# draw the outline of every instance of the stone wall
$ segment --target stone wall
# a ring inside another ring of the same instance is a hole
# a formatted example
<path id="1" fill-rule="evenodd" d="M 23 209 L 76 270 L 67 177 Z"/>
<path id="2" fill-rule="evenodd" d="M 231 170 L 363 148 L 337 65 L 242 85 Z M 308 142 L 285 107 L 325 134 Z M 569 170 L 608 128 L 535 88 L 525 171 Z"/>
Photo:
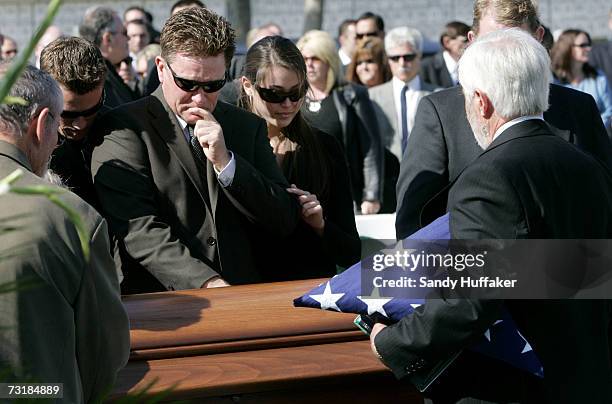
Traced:
<path id="1" fill-rule="evenodd" d="M 401 25 L 413 26 L 419 29 L 427 36 L 436 41 L 440 30 L 447 21 L 458 19 L 471 24 L 472 0 L 329 0 L 325 0 L 323 29 L 335 36 L 337 27 L 342 20 L 349 17 L 356 17 L 363 12 L 370 11 L 380 14 L 385 20 L 386 26 L 390 28 Z M 608 36 L 607 19 L 610 6 L 609 0 L 553 0 L 539 0 L 542 20 L 554 30 L 572 27 L 582 28 L 591 33 L 593 37 L 604 37 Z M 0 32 L 15 37 L 21 49 L 46 11 L 47 0 L 0 0 Z M 102 0 L 98 1 L 76 0 L 66 0 L 55 22 L 67 33 L 74 33 L 82 15 L 88 7 L 101 4 L 110 6 L 122 12 L 130 5 L 139 4 L 150 10 L 154 16 L 154 25 L 159 28 L 168 16 L 170 7 L 174 0 Z M 272 21 L 278 22 L 283 28 L 287 36 L 294 38 L 301 36 L 303 25 L 303 0 L 251 0 L 252 25 L 255 26 Z M 223 15 L 228 15 L 225 0 L 204 0 L 208 7 Z"/>

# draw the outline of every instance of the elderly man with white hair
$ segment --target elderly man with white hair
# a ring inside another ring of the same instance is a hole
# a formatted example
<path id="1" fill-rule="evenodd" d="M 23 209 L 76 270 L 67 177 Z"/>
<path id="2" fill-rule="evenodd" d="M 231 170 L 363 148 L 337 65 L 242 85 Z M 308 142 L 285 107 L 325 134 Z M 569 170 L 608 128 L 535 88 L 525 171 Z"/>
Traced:
<path id="1" fill-rule="evenodd" d="M 64 210 L 45 197 L 1 192 L 0 199 L 0 252 L 1 258 L 0 285 L 15 285 L 15 290 L 0 292 L 0 367 L 3 371 L 2 382 L 20 382 L 63 383 L 62 403 L 98 403 L 112 389 L 117 371 L 126 364 L 129 354 L 129 322 L 120 295 L 118 274 L 111 256 L 106 223 L 94 209 L 72 192 L 52 185 L 44 179 L 52 152 L 57 145 L 60 116 L 63 109 L 63 96 L 58 84 L 46 73 L 32 66 L 27 66 L 12 88 L 10 95 L 25 100 L 26 104 L 0 104 L 0 179 L 20 169 L 23 175 L 12 185 L 16 187 L 47 187 L 54 192 L 57 201 L 71 208 L 81 220 L 85 238 L 81 241 L 75 224 Z M 0 80 L 4 79 L 11 62 L 0 62 Z M 89 257 L 82 248 L 83 244 L 89 245 Z"/>
<path id="2" fill-rule="evenodd" d="M 415 29 L 407 27 L 397 27 L 388 32 L 384 40 L 385 50 L 393 77 L 391 81 L 369 89 L 370 98 L 374 102 L 378 122 L 385 146 L 389 150 L 400 160 L 405 149 L 407 140 L 414 123 L 414 119 L 419 101 L 426 95 L 432 92 L 436 87 L 421 80 L 419 74 L 423 41 L 421 33 Z"/>
<path id="3" fill-rule="evenodd" d="M 602 164 L 556 135 L 543 119 L 543 113 L 548 107 L 550 61 L 546 50 L 529 34 L 516 28 L 491 33 L 480 38 L 468 48 L 459 63 L 459 75 L 465 97 L 465 110 L 475 138 L 483 151 L 459 176 L 449 192 L 450 233 L 453 239 L 574 239 L 609 238 L 612 234 L 612 180 Z M 438 384 L 427 393 L 434 402 L 453 402 L 470 398 L 487 402 L 612 403 L 611 372 L 607 338 L 608 312 L 606 300 L 558 300 L 554 301 L 486 300 L 463 299 L 432 299 L 393 326 L 375 325 L 371 336 L 372 348 L 398 377 L 417 374 L 444 358 L 469 346 L 500 318 L 503 303 L 543 366 L 544 378 L 540 379 L 477 353 L 464 351 L 438 380 Z"/>

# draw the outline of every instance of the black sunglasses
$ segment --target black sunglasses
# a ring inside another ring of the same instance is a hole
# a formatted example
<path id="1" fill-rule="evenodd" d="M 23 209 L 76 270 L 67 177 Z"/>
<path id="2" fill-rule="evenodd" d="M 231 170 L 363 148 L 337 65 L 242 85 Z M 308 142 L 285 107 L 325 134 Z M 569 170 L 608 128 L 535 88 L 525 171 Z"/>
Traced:
<path id="1" fill-rule="evenodd" d="M 130 56 L 127 56 L 127 57 L 123 59 L 114 65 L 116 69 L 118 69 L 120 68 L 122 63 L 126 63 L 128 66 L 132 64 L 133 60 L 134 59 Z"/>
<path id="2" fill-rule="evenodd" d="M 415 60 L 417 56 L 417 54 L 413 53 L 409 54 L 398 55 L 388 56 L 389 59 L 395 62 L 398 62 L 400 59 L 401 58 L 406 62 L 410 62 Z"/>
<path id="3" fill-rule="evenodd" d="M 104 104 L 106 95 L 103 89 L 102 95 L 96 105 L 86 110 L 80 111 L 70 111 L 64 110 L 60 115 L 61 119 L 72 120 L 76 119 L 82 117 L 87 118 L 92 116 L 100 111 Z"/>
<path id="4" fill-rule="evenodd" d="M 585 48 L 591 47 L 593 45 L 589 42 L 585 43 L 571 45 L 574 47 Z"/>
<path id="5" fill-rule="evenodd" d="M 278 104 L 284 102 L 288 97 L 291 102 L 296 102 L 303 98 L 306 92 L 306 86 L 286 92 L 282 92 L 274 89 L 265 88 L 255 85 L 255 87 L 262 100 L 266 102 Z"/>
<path id="6" fill-rule="evenodd" d="M 178 77 L 168 63 L 166 63 L 173 77 L 175 84 L 182 90 L 188 92 L 193 92 L 200 88 L 207 93 L 213 93 L 219 91 L 225 84 L 227 80 L 227 71 L 223 79 L 211 81 L 203 82 L 196 81 Z"/>
<path id="7" fill-rule="evenodd" d="M 365 37 L 374 37 L 378 36 L 378 32 L 370 32 L 366 33 L 362 33 L 356 34 L 356 38 L 358 39 L 361 39 Z"/>

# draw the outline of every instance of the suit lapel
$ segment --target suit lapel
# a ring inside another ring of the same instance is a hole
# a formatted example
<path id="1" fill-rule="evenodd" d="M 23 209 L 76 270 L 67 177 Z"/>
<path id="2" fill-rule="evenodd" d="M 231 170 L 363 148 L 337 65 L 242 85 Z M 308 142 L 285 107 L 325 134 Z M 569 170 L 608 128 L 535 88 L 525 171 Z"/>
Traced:
<path id="1" fill-rule="evenodd" d="M 153 97 L 148 107 L 148 112 L 151 117 L 151 122 L 157 133 L 164 141 L 168 146 L 187 175 L 198 191 L 202 199 L 210 209 L 210 203 L 207 190 L 202 187 L 206 184 L 202 183 L 205 178 L 204 173 L 200 174 L 199 170 L 189 146 L 174 114 L 166 103 L 160 86 L 152 95 Z"/>

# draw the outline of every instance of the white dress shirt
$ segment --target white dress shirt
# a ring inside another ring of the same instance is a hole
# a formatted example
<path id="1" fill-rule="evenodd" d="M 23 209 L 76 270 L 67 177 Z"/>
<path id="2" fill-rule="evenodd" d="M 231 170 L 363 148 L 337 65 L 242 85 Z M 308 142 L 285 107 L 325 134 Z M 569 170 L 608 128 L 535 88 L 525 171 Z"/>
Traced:
<path id="1" fill-rule="evenodd" d="M 218 171 L 213 164 L 213 168 L 217 176 L 219 182 L 224 188 L 230 186 L 233 180 L 235 172 L 235 165 L 236 165 L 234 157 L 233 152 L 229 151 L 230 157 L 230 162 L 220 171 Z M 186 121 L 184 121 L 179 115 L 175 115 L 180 125 L 188 145 L 191 150 L 190 136 Z"/>
<path id="2" fill-rule="evenodd" d="M 342 65 L 346 66 L 350 64 L 351 62 L 351 56 L 346 53 L 341 47 L 338 51 L 338 54 L 341 61 Z"/>
<path id="3" fill-rule="evenodd" d="M 458 64 L 447 51 L 443 51 L 443 58 L 447 69 L 450 75 L 454 85 L 457 85 L 459 80 L 458 79 Z"/>
<path id="4" fill-rule="evenodd" d="M 407 121 L 408 123 L 408 129 L 407 134 L 410 135 L 410 131 L 414 124 L 414 117 L 420 100 L 418 92 L 421 90 L 421 81 L 419 76 L 417 74 L 410 82 L 406 83 L 395 77 L 392 78 L 393 94 L 395 102 L 397 123 L 398 132 L 401 137 L 402 130 L 401 107 L 401 93 L 404 86 L 407 85 L 408 89 L 405 94 L 406 100 L 406 104 L 408 111 Z"/>

